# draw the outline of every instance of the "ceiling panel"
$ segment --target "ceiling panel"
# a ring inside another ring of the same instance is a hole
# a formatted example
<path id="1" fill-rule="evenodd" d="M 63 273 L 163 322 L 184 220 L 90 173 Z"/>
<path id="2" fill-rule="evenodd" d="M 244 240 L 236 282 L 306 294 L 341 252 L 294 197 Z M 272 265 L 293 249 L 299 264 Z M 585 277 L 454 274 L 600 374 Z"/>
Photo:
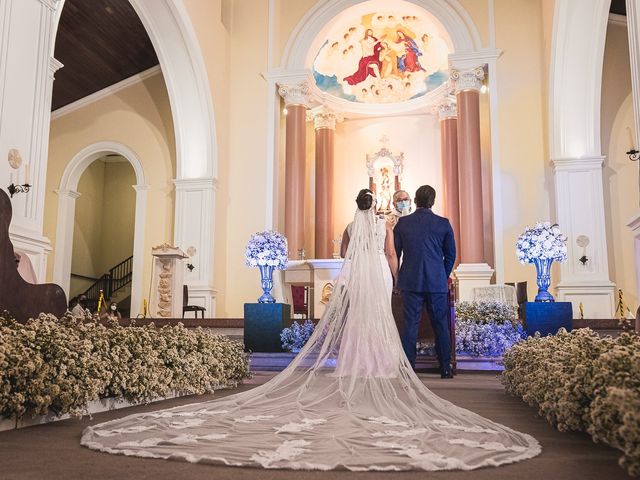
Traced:
<path id="1" fill-rule="evenodd" d="M 140 20 L 128 0 L 65 0 L 57 35 L 54 57 L 65 65 L 56 73 L 53 90 L 52 111 L 57 109 L 154 66 L 159 63 L 150 40 Z"/>

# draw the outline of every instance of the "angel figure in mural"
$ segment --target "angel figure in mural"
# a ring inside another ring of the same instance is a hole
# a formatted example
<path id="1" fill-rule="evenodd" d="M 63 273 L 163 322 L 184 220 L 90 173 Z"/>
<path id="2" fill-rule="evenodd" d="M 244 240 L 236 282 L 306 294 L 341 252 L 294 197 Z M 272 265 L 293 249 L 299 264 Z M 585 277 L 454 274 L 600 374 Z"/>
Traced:
<path id="1" fill-rule="evenodd" d="M 398 57 L 398 67 L 401 72 L 411 72 L 424 71 L 424 68 L 420 64 L 418 57 L 422 55 L 414 39 L 408 36 L 400 30 L 395 33 L 397 33 L 396 43 L 401 43 L 404 45 L 405 51 L 404 55 Z"/>

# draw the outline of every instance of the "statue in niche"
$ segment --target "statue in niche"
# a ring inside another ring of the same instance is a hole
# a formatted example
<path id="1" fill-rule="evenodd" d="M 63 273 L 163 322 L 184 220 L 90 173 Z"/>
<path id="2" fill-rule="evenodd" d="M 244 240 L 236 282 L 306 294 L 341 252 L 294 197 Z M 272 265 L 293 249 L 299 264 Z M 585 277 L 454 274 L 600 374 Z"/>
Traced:
<path id="1" fill-rule="evenodd" d="M 393 155 L 386 145 L 389 140 L 385 135 L 380 141 L 384 146 L 377 152 L 366 157 L 366 164 L 369 177 L 369 189 L 376 195 L 377 205 L 377 212 L 381 214 L 385 214 L 390 213 L 393 207 L 392 202 L 393 193 L 401 188 L 401 183 L 403 168 L 404 154 Z"/>

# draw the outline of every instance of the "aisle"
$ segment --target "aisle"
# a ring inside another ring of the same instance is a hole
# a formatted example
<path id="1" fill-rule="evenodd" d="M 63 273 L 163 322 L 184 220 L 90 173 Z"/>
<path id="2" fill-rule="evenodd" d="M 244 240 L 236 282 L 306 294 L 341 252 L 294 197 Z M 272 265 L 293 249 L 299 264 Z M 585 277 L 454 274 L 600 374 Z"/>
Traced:
<path id="1" fill-rule="evenodd" d="M 233 392 L 227 390 L 214 395 L 167 400 L 154 404 L 93 415 L 93 419 L 67 420 L 14 431 L 0 432 L 0 480 L 27 479 L 169 479 L 182 478 L 191 480 L 206 479 L 314 480 L 319 479 L 385 479 L 389 478 L 410 479 L 469 479 L 478 480 L 515 479 L 520 480 L 561 479 L 629 479 L 617 464 L 618 451 L 599 445 L 595 445 L 587 435 L 559 433 L 535 415 L 535 411 L 516 399 L 505 394 L 496 376 L 492 374 L 467 373 L 457 376 L 454 380 L 444 381 L 434 375 L 425 374 L 420 377 L 436 393 L 449 400 L 517 430 L 531 434 L 542 443 L 543 452 L 539 457 L 504 467 L 483 469 L 470 472 L 412 472 L 396 474 L 380 473 L 353 473 L 344 471 L 312 472 L 243 469 L 110 455 L 89 450 L 78 445 L 83 427 L 137 412 L 148 411 L 217 398 Z M 248 389 L 271 378 L 272 373 L 260 372 L 245 385 L 235 391 Z"/>

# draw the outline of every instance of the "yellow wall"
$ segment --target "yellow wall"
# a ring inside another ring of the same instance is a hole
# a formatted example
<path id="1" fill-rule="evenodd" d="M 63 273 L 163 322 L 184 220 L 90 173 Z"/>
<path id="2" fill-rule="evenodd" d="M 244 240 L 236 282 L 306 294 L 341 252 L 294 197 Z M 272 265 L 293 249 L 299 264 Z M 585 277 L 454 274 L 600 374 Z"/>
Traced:
<path id="1" fill-rule="evenodd" d="M 171 113 L 163 77 L 157 74 L 98 101 L 53 120 L 51 124 L 45 205 L 44 234 L 51 239 L 54 252 L 48 259 L 48 275 L 50 280 L 55 251 L 58 197 L 53 190 L 59 187 L 63 171 L 73 157 L 82 149 L 97 142 L 112 141 L 123 144 L 133 151 L 141 163 L 148 187 L 148 207 L 146 215 L 144 250 L 148 255 L 144 260 L 143 293 L 150 283 L 151 247 L 173 239 L 174 188 L 172 181 L 175 176 L 175 146 Z"/>
<path id="2" fill-rule="evenodd" d="M 638 148 L 634 133 L 634 123 L 631 93 L 631 79 L 627 31 L 626 27 L 609 23 L 605 47 L 602 90 L 601 132 L 602 150 L 606 158 L 603 172 L 608 253 L 610 278 L 624 292 L 625 302 L 634 313 L 638 305 L 636 281 L 634 242 L 632 232 L 626 224 L 633 215 L 637 214 L 639 201 L 638 184 L 638 165 L 630 161 L 625 152 L 632 147 Z"/>
<path id="3" fill-rule="evenodd" d="M 78 185 L 78 192 L 83 193 L 76 201 L 76 205 L 73 238 L 73 246 L 71 270 L 72 275 L 69 295 L 71 299 L 89 287 L 92 282 L 90 280 L 74 277 L 73 274 L 85 277 L 96 278 L 101 275 L 100 258 L 98 254 L 101 248 L 102 231 L 103 223 L 100 219 L 100 213 L 104 190 L 104 162 L 96 161 L 87 168 L 82 176 Z"/>
<path id="4" fill-rule="evenodd" d="M 266 227 L 267 217 L 266 147 L 269 113 L 267 83 L 260 74 L 280 65 L 286 44 L 297 24 L 319 0 L 275 0 L 272 36 L 273 52 L 269 52 L 269 0 L 184 0 L 206 67 L 215 116 L 218 185 L 214 213 L 214 286 L 217 290 L 216 317 L 239 317 L 245 302 L 253 302 L 259 293 L 257 271 L 244 267 L 244 248 L 250 234 Z M 488 94 L 498 96 L 498 109 L 494 113 L 500 144 L 483 149 L 483 161 L 488 165 L 492 154 L 499 153 L 499 165 L 492 175 L 497 175 L 501 188 L 503 249 L 505 281 L 528 281 L 530 299 L 535 295 L 535 268 L 517 263 L 513 243 L 526 226 L 538 221 L 555 219 L 553 176 L 548 151 L 548 93 L 550 53 L 555 0 L 494 0 L 495 47 L 504 52 L 497 62 L 499 86 Z M 173 209 L 174 145 L 170 109 L 160 75 L 52 123 L 45 234 L 54 241 L 57 198 L 50 191 L 58 185 L 64 165 L 80 148 L 99 140 L 120 140 L 141 156 L 151 186 L 149 204 L 161 206 L 148 212 L 146 248 L 172 238 Z M 352 177 L 359 160 L 361 145 L 350 144 L 348 139 L 369 127 L 361 120 L 339 124 L 336 157 L 336 180 L 340 195 L 351 200 L 360 183 Z M 611 211 L 608 227 L 610 239 L 626 218 L 617 205 L 625 202 L 613 192 L 625 192 L 632 176 L 626 172 L 635 165 L 623 162 L 619 165 L 607 164 L 614 174 L 605 177 L 609 182 L 607 204 Z M 603 113 L 603 151 L 623 148 L 617 132 L 628 118 L 618 90 L 619 95 Z M 307 148 L 306 249 L 308 256 L 313 255 L 314 131 L 309 123 Z M 492 32 L 487 0 L 460 0 L 478 29 L 483 48 L 489 46 Z M 277 192 L 276 228 L 283 231 L 284 133 L 282 128 L 277 133 Z M 632 278 L 622 267 L 629 262 L 614 239 L 611 246 L 613 280 Z M 346 220 L 342 197 L 336 196 L 335 237 L 340 233 Z M 489 140 L 488 95 L 483 98 L 483 143 Z M 623 280 L 625 291 L 632 292 L 630 280 Z M 559 281 L 559 272 L 554 270 L 553 282 Z"/>
<path id="5" fill-rule="evenodd" d="M 541 3 L 524 0 L 495 0 L 496 47 L 504 51 L 497 64 L 499 87 L 497 92 L 499 105 L 498 118 L 500 144 L 494 147 L 499 153 L 501 171 L 493 173 L 500 175 L 502 191 L 504 262 L 504 277 L 507 282 L 528 281 L 529 298 L 533 299 L 536 293 L 535 270 L 532 265 L 522 265 L 517 260 L 515 252 L 515 241 L 526 227 L 539 221 L 554 220 L 554 214 L 550 207 L 550 199 L 554 194 L 554 185 L 548 154 L 545 147 L 546 129 L 545 125 L 546 109 L 545 85 L 548 79 L 545 73 L 545 56 L 543 42 L 545 25 L 543 19 Z M 559 278 L 559 271 L 553 271 L 552 281 L 557 282 Z"/>

